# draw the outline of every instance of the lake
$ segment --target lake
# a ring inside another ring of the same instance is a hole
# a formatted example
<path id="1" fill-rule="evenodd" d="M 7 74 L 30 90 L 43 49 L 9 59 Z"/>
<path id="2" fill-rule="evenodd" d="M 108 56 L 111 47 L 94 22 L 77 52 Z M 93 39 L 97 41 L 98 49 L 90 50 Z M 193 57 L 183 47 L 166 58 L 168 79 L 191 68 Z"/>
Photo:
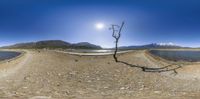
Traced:
<path id="1" fill-rule="evenodd" d="M 22 53 L 17 52 L 7 51 L 0 51 L 0 61 L 10 59 L 18 56 Z"/>
<path id="2" fill-rule="evenodd" d="M 84 49 L 69 49 L 66 51 L 70 52 L 83 53 L 107 53 L 114 52 L 114 50 L 98 50 Z"/>
<path id="3" fill-rule="evenodd" d="M 180 51 L 176 50 L 178 51 L 161 50 L 150 50 L 151 55 L 152 54 L 168 60 L 175 61 L 180 61 L 195 62 L 199 62 L 200 60 L 200 51 L 190 51 L 192 50 L 188 51 L 184 51 L 186 50 L 182 51 L 182 50 Z"/>

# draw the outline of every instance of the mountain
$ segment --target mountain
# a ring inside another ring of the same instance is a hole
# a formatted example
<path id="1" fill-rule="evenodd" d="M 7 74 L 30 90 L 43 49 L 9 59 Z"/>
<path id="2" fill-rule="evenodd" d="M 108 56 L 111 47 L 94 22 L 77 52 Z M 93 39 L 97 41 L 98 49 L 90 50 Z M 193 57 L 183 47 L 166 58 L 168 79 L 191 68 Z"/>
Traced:
<path id="1" fill-rule="evenodd" d="M 68 48 L 72 45 L 70 43 L 59 40 L 49 40 L 47 41 L 39 41 L 34 44 L 36 44 L 35 48 Z"/>
<path id="2" fill-rule="evenodd" d="M 76 48 L 74 49 L 78 48 L 87 49 L 93 48 L 91 49 L 103 49 L 101 47 L 93 44 L 91 44 L 87 42 L 79 42 L 81 43 L 72 44 L 72 48 Z"/>
<path id="3" fill-rule="evenodd" d="M 185 48 L 189 48 L 187 47 L 183 47 L 176 45 L 172 43 L 151 43 L 153 44 L 149 44 L 140 46 L 123 46 L 118 48 L 122 50 L 133 49 L 154 49 L 152 48 L 159 49 L 174 49 Z"/>
<path id="4" fill-rule="evenodd" d="M 102 49 L 101 46 L 96 45 L 92 44 L 91 44 L 87 42 L 74 43 L 74 44 L 60 40 L 47 40 L 43 41 L 33 42 L 25 43 L 21 43 L 9 46 L 1 47 L 3 48 L 20 49 L 38 49 L 47 48 L 52 49 L 56 48 L 71 49 Z M 137 46 L 123 46 L 119 47 L 120 50 L 124 50 L 137 49 L 173 49 L 186 48 L 190 48 L 188 47 L 183 47 L 176 45 L 172 43 L 154 43 L 150 44 Z M 110 48 L 113 49 L 115 48 Z"/>
<path id="5" fill-rule="evenodd" d="M 81 49 L 102 49 L 101 47 L 93 44 L 87 43 L 89 42 L 84 42 L 73 44 L 63 41 L 59 40 L 47 40 L 43 41 L 33 42 L 25 43 L 21 43 L 9 46 L 5 46 L 1 48 L 5 48 L 18 49 L 37 49 L 48 48 L 52 49 L 57 48 L 63 48 L 67 49 L 65 48 Z"/>

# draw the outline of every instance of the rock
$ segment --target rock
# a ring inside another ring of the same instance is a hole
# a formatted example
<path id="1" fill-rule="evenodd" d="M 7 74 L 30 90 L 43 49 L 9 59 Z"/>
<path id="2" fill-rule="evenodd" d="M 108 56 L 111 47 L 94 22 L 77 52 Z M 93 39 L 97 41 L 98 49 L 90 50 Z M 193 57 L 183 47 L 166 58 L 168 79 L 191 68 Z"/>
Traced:
<path id="1" fill-rule="evenodd" d="M 101 79 L 99 78 L 95 79 L 99 81 Z"/>
<path id="2" fill-rule="evenodd" d="M 154 91 L 155 94 L 160 94 L 162 92 L 160 91 Z"/>
<path id="3" fill-rule="evenodd" d="M 75 75 L 76 73 L 77 72 L 73 71 L 69 73 L 71 75 Z"/>
<path id="4" fill-rule="evenodd" d="M 86 93 L 87 93 L 87 92 L 81 90 L 77 91 L 77 92 L 82 95 Z"/>
<path id="5" fill-rule="evenodd" d="M 104 86 L 106 87 L 102 87 L 105 89 L 110 88 L 108 86 Z"/>
<path id="6" fill-rule="evenodd" d="M 23 89 L 27 89 L 29 87 L 22 87 Z"/>
<path id="7" fill-rule="evenodd" d="M 90 82 L 89 83 L 93 81 L 89 80 L 86 82 Z"/>
<path id="8" fill-rule="evenodd" d="M 75 62 L 78 62 L 77 58 L 76 60 L 75 58 Z"/>
<path id="9" fill-rule="evenodd" d="M 47 75 L 50 75 L 49 71 L 48 73 L 47 71 Z"/>
<path id="10" fill-rule="evenodd" d="M 51 99 L 51 97 L 43 96 L 36 96 L 29 98 L 30 99 Z"/>
<path id="11" fill-rule="evenodd" d="M 120 90 L 124 90 L 125 88 L 126 87 L 121 87 Z"/>
<path id="12" fill-rule="evenodd" d="M 140 88 L 139 90 L 142 91 L 140 90 L 144 90 L 144 88 Z"/>
<path id="13" fill-rule="evenodd" d="M 61 76 L 60 72 L 59 74 L 58 72 L 58 76 Z"/>

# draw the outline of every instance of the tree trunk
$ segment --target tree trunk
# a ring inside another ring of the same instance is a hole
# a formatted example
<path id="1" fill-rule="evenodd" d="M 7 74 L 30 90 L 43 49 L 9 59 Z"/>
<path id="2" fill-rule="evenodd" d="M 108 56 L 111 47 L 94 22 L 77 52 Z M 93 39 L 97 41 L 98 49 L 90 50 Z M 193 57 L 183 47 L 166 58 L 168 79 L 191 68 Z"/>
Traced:
<path id="1" fill-rule="evenodd" d="M 117 55 L 118 47 L 118 40 L 120 39 L 116 39 L 115 47 L 115 51 L 113 57 L 115 60 L 115 62 L 118 62 L 117 56 L 115 55 Z"/>

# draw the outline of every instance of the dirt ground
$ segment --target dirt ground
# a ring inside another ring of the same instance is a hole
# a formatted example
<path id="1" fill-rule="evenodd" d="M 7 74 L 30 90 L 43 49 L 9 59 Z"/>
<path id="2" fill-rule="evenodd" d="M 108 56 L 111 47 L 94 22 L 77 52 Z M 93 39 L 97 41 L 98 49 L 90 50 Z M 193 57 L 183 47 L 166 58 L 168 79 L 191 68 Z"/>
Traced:
<path id="1" fill-rule="evenodd" d="M 21 57 L 11 61 L 5 62 L 0 63 L 0 99 L 200 99 L 200 80 L 199 73 L 200 69 L 198 64 L 185 66 L 178 70 L 178 74 L 174 75 L 173 72 L 159 73 L 154 73 L 144 72 L 139 68 L 131 67 L 125 64 L 121 63 L 117 63 L 113 61 L 112 55 L 98 56 L 88 56 L 72 55 L 60 52 L 50 51 L 46 51 L 26 50 L 26 53 Z M 160 67 L 164 64 L 168 64 L 161 61 L 156 60 L 147 54 L 143 51 L 133 51 L 119 54 L 119 59 L 130 64 L 151 67 Z"/>

